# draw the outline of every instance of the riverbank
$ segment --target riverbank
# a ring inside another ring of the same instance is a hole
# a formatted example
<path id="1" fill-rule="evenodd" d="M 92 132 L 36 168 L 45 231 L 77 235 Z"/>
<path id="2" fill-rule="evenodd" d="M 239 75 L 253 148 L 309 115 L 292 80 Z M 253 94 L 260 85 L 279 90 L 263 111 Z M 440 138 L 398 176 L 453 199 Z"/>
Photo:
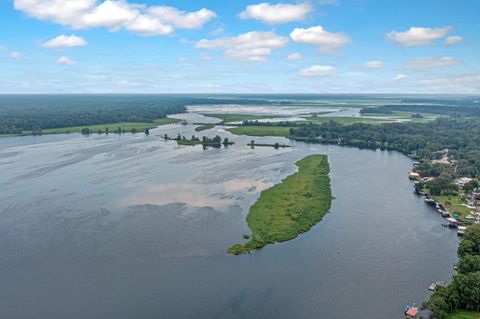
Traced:
<path id="1" fill-rule="evenodd" d="M 255 249 L 261 248 L 268 244 L 290 240 L 307 231 L 321 220 L 330 208 L 332 199 L 329 174 L 330 170 L 327 155 L 310 155 L 297 162 L 298 172 L 287 177 L 280 183 L 262 192 L 255 204 L 251 207 L 247 216 L 247 223 L 252 232 L 251 240 L 244 244 L 238 244 L 229 248 L 228 252 L 236 255 L 243 254 Z"/>
<path id="2" fill-rule="evenodd" d="M 460 311 L 449 315 L 446 319 L 480 319 L 480 312 L 472 312 L 464 311 Z"/>
<path id="3" fill-rule="evenodd" d="M 178 119 L 168 117 L 155 120 L 152 122 L 123 122 L 113 123 L 71 127 L 59 128 L 45 129 L 38 131 L 25 131 L 21 133 L 17 134 L 0 134 L 0 137 L 17 136 L 45 135 L 56 134 L 60 134 L 81 133 L 83 129 L 88 129 L 92 133 L 97 133 L 101 132 L 102 134 L 107 132 L 112 133 L 116 133 L 120 127 L 122 132 L 129 133 L 133 131 L 138 132 L 143 132 L 147 129 L 153 129 L 162 125 L 173 124 L 181 121 Z"/>

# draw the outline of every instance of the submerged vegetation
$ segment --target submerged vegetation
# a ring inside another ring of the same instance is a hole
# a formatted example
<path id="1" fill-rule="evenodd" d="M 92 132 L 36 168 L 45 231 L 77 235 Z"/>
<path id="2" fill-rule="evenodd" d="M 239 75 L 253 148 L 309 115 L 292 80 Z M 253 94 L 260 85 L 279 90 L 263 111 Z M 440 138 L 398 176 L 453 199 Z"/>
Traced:
<path id="1" fill-rule="evenodd" d="M 330 185 L 328 161 L 326 155 L 311 155 L 297 162 L 298 172 L 287 177 L 280 183 L 262 192 L 259 198 L 250 209 L 247 218 L 248 227 L 252 230 L 251 240 L 244 244 L 238 244 L 229 248 L 228 252 L 236 255 L 246 253 L 252 250 L 260 248 L 268 244 L 290 240 L 307 231 L 321 220 L 330 208 L 332 199 Z"/>

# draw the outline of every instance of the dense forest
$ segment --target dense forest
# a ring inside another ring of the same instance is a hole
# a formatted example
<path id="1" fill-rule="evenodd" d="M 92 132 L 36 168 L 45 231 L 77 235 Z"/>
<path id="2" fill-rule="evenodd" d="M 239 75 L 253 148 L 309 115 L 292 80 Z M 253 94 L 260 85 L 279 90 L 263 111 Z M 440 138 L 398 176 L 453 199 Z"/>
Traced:
<path id="1" fill-rule="evenodd" d="M 393 114 L 397 112 L 403 112 L 426 113 L 440 115 L 445 115 L 455 117 L 467 117 L 480 116 L 480 104 L 478 103 L 471 102 L 471 104 L 465 105 L 459 105 L 453 106 L 449 105 L 421 104 L 409 104 L 391 105 L 387 105 L 376 107 L 365 108 L 361 110 L 361 114 L 365 115 L 384 114 Z"/>
<path id="2" fill-rule="evenodd" d="M 412 122 L 400 123 L 391 123 L 372 125 L 359 123 L 350 125 L 343 125 L 333 121 L 329 121 L 322 124 L 307 124 L 289 129 L 291 137 L 327 143 L 335 143 L 375 149 L 375 148 L 395 150 L 422 160 L 440 159 L 448 149 L 448 155 L 457 162 L 455 175 L 475 177 L 480 174 L 480 118 L 467 119 L 445 118 L 441 118 L 428 123 L 416 123 Z"/>
<path id="3" fill-rule="evenodd" d="M 268 105 L 274 102 L 262 99 L 230 98 L 178 95 L 1 95 L 0 100 L 0 134 L 19 134 L 25 131 L 39 131 L 43 129 L 60 128 L 124 122 L 152 122 L 157 119 L 165 118 L 169 114 L 181 113 L 185 112 L 188 105 L 214 104 L 244 104 L 251 103 Z"/>

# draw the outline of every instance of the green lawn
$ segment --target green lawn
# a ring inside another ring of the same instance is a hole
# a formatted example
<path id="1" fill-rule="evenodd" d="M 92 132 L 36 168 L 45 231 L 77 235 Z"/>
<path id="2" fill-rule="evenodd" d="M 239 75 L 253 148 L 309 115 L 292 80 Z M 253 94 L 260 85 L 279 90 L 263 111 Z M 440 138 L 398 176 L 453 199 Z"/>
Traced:
<path id="1" fill-rule="evenodd" d="M 202 125 L 195 128 L 195 131 L 198 132 L 206 130 L 213 128 L 214 128 L 215 125 L 211 124 L 206 124 L 208 125 Z"/>
<path id="2" fill-rule="evenodd" d="M 289 137 L 289 127 L 263 126 L 239 126 L 241 127 L 228 128 L 227 130 L 233 134 L 238 135 L 256 136 L 260 137 L 265 136 L 274 136 Z"/>
<path id="3" fill-rule="evenodd" d="M 237 122 L 250 121 L 262 119 L 267 119 L 276 118 L 279 116 L 265 116 L 259 115 L 239 114 L 202 114 L 205 116 L 217 118 L 223 121 L 225 121 L 225 123 Z"/>
<path id="4" fill-rule="evenodd" d="M 89 128 L 92 133 L 96 133 L 99 129 L 104 132 L 108 127 L 109 132 L 113 133 L 115 131 L 120 127 L 128 133 L 133 129 L 137 129 L 137 132 L 143 132 L 146 128 L 150 129 L 155 128 L 162 125 L 170 124 L 179 122 L 180 120 L 172 118 L 161 118 L 163 119 L 158 119 L 151 123 L 147 122 L 125 122 L 106 124 L 92 125 L 61 128 L 57 128 L 47 129 L 42 130 L 42 134 L 62 134 L 77 133 L 81 132 L 85 128 Z M 15 134 L 18 135 L 30 135 L 33 133 L 30 131 L 25 131 L 21 134 Z M 3 136 L 13 136 L 13 133 L 8 135 L 0 135 Z"/>
<path id="5" fill-rule="evenodd" d="M 318 223 L 329 210 L 331 206 L 332 197 L 330 188 L 329 167 L 327 156 L 323 155 L 310 155 L 295 163 L 299 167 L 299 171 L 287 177 L 280 183 L 262 192 L 259 198 L 250 209 L 247 218 L 248 225 L 252 232 L 251 240 L 244 244 L 238 244 L 229 248 L 228 252 L 236 255 L 260 248 L 268 244 L 290 240 L 307 231 L 313 226 Z"/>
<path id="6" fill-rule="evenodd" d="M 459 311 L 452 314 L 448 315 L 447 319 L 480 319 L 480 313 L 476 312 L 460 311 Z"/>
<path id="7" fill-rule="evenodd" d="M 462 205 L 465 204 L 460 197 L 461 196 L 455 196 L 451 195 L 453 196 L 434 196 L 434 199 L 439 202 L 444 206 L 445 206 L 450 213 L 455 214 L 453 213 L 457 213 L 459 214 L 461 219 L 463 219 L 468 215 L 469 215 L 472 210 Z"/>

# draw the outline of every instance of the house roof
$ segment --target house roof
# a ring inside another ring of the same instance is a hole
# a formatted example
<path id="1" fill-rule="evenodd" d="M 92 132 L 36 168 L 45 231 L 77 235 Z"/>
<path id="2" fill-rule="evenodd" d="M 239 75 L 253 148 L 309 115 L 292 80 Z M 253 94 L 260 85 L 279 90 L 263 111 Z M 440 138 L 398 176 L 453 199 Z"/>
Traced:
<path id="1" fill-rule="evenodd" d="M 404 313 L 408 316 L 415 317 L 417 315 L 418 311 L 418 309 L 414 307 L 410 308 Z"/>

